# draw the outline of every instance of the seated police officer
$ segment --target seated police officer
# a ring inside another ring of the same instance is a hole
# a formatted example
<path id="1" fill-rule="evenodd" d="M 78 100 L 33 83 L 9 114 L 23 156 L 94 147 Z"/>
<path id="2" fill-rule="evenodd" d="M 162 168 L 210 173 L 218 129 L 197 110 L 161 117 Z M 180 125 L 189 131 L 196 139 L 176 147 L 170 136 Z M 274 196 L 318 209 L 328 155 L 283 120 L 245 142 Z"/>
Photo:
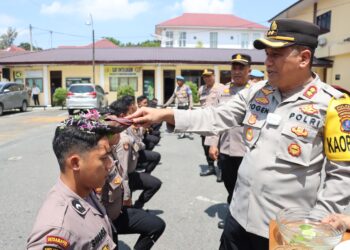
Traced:
<path id="1" fill-rule="evenodd" d="M 33 228 L 28 239 L 27 245 L 27 249 L 49 250 L 54 249 L 114 249 L 116 246 L 113 240 L 111 225 L 105 211 L 104 207 L 99 203 L 93 190 L 103 185 L 110 171 L 114 166 L 108 136 L 114 134 L 113 129 L 100 119 L 98 113 L 89 114 L 71 117 L 57 127 L 55 133 L 53 140 L 53 149 L 57 158 L 60 169 L 60 176 L 56 184 L 51 190 L 39 211 Z"/>

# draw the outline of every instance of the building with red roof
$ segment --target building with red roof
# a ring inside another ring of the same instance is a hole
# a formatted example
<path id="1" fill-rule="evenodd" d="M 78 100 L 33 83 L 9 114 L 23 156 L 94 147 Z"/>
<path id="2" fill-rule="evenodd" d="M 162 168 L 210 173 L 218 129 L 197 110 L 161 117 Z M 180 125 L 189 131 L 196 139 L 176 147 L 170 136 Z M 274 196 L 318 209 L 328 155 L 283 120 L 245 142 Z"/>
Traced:
<path id="1" fill-rule="evenodd" d="M 161 47 L 183 47 L 194 48 L 198 47 L 207 48 L 220 48 L 243 49 L 253 49 L 253 41 L 258 38 L 263 37 L 268 28 L 260 24 L 229 14 L 216 14 L 194 13 L 184 13 L 183 15 L 165 21 L 156 25 L 156 37 L 161 40 Z"/>
<path id="2" fill-rule="evenodd" d="M 108 49 L 115 48 L 119 47 L 108 39 L 102 39 L 95 42 L 95 48 Z M 92 48 L 93 44 L 92 42 L 91 44 L 80 46 L 58 46 L 58 48 Z"/>

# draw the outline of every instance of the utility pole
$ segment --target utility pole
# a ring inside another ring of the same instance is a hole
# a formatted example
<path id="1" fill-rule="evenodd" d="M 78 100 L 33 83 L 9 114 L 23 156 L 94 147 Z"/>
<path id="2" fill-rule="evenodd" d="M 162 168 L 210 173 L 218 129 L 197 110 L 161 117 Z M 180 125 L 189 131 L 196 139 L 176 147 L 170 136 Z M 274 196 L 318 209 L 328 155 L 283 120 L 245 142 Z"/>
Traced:
<path id="1" fill-rule="evenodd" d="M 91 25 L 92 33 L 92 61 L 93 75 L 92 77 L 93 81 L 92 79 L 93 84 L 96 84 L 95 79 L 95 36 L 93 22 L 93 18 L 91 13 L 88 15 L 90 16 L 90 20 L 86 22 L 86 25 Z"/>
<path id="2" fill-rule="evenodd" d="M 50 40 L 51 50 L 52 48 L 52 39 L 53 31 L 50 30 Z"/>
<path id="3" fill-rule="evenodd" d="M 33 51 L 33 47 L 32 36 L 32 27 L 30 23 L 29 27 L 30 41 L 30 51 Z"/>

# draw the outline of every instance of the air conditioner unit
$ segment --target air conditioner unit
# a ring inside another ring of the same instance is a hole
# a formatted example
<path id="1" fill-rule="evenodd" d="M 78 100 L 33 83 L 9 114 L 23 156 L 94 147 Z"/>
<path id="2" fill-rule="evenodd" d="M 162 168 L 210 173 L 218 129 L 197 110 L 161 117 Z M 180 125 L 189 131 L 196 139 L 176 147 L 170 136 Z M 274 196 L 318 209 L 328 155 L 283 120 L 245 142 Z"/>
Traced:
<path id="1" fill-rule="evenodd" d="M 322 37 L 318 38 L 318 45 L 322 47 L 326 45 L 327 43 L 327 39 L 325 37 Z"/>

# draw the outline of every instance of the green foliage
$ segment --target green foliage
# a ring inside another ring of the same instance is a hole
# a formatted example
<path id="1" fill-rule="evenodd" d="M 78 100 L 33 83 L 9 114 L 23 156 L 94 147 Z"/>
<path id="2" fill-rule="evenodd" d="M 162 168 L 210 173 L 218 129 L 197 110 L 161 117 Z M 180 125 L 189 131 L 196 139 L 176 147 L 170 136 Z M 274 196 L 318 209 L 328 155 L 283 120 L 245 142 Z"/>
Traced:
<path id="1" fill-rule="evenodd" d="M 156 40 L 147 40 L 142 42 L 136 43 L 129 42 L 125 43 L 123 43 L 120 41 L 112 37 L 103 37 L 106 39 L 110 41 L 120 47 L 160 47 L 161 43 L 160 41 Z"/>
<path id="2" fill-rule="evenodd" d="M 189 86 L 192 92 L 193 102 L 194 103 L 198 103 L 199 101 L 198 92 L 198 88 L 197 84 L 196 84 L 191 81 L 186 81 L 185 84 Z"/>
<path id="3" fill-rule="evenodd" d="M 125 86 L 119 86 L 117 89 L 117 98 L 120 98 L 126 95 L 136 96 L 135 95 L 135 91 L 132 86 L 127 85 Z"/>
<path id="4" fill-rule="evenodd" d="M 65 88 L 56 88 L 53 97 L 53 101 L 54 105 L 61 106 L 63 107 L 64 106 L 66 101 L 66 97 L 68 92 Z"/>
<path id="5" fill-rule="evenodd" d="M 199 41 L 196 43 L 196 48 L 203 48 L 203 42 Z"/>
<path id="6" fill-rule="evenodd" d="M 5 49 L 11 46 L 16 38 L 18 34 L 15 28 L 9 27 L 8 28 L 6 32 L 0 36 L 0 49 Z"/>
<path id="7" fill-rule="evenodd" d="M 28 51 L 30 51 L 30 43 L 26 42 L 23 42 L 19 44 L 18 47 L 22 48 Z M 43 48 L 33 46 L 33 50 L 36 51 L 41 51 L 42 49 Z"/>

